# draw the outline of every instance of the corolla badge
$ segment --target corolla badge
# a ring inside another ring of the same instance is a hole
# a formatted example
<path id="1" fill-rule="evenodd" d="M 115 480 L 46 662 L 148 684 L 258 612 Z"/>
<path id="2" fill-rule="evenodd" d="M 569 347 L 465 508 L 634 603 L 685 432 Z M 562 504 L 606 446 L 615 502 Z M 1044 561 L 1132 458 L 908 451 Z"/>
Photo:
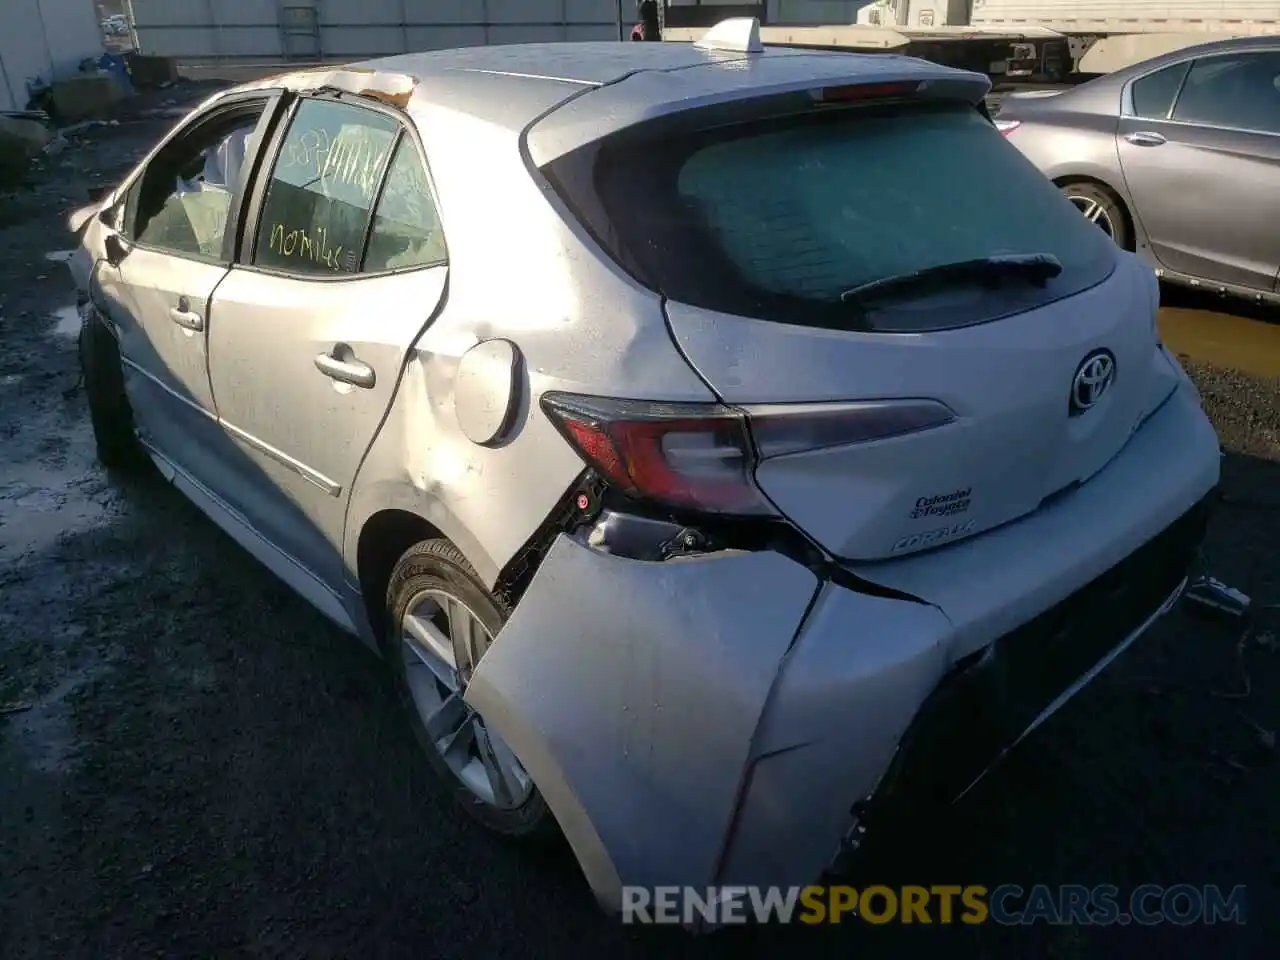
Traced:
<path id="1" fill-rule="evenodd" d="M 1070 411 L 1072 415 L 1078 415 L 1094 407 L 1112 384 L 1115 378 L 1116 364 L 1114 356 L 1109 350 L 1096 350 L 1086 356 L 1077 369 L 1072 384 L 1070 400 Z"/>

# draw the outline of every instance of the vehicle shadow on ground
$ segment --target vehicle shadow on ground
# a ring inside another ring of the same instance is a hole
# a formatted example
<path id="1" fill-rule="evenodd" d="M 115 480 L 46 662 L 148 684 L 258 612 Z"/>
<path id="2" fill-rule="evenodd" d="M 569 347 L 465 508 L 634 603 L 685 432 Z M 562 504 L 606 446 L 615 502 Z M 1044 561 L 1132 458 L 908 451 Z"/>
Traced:
<path id="1" fill-rule="evenodd" d="M 1241 298 L 1224 296 L 1208 291 L 1195 289 L 1184 285 L 1161 282 L 1161 307 L 1200 311 L 1210 314 L 1223 314 L 1274 325 L 1280 322 L 1280 309 L 1274 306 Z"/>

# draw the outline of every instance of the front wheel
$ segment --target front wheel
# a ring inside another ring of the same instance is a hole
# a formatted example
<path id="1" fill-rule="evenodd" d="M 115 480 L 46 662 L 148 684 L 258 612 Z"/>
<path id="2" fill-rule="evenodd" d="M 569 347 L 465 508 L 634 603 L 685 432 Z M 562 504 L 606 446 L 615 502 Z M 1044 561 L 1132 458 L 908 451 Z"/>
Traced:
<path id="1" fill-rule="evenodd" d="M 1096 225 L 1123 249 L 1131 249 L 1131 242 L 1127 219 L 1119 201 L 1110 191 L 1098 184 L 1089 182 L 1077 182 L 1064 184 L 1061 189 L 1063 194 L 1085 218 Z"/>
<path id="2" fill-rule="evenodd" d="M 90 313 L 82 324 L 78 344 L 81 368 L 98 458 L 105 468 L 119 470 L 135 470 L 145 462 L 146 458 L 137 439 L 132 411 L 125 390 L 118 343 L 96 313 Z"/>
<path id="3" fill-rule="evenodd" d="M 464 699 L 468 682 L 508 616 L 508 609 L 487 591 L 461 553 L 447 540 L 428 540 L 413 546 L 401 557 L 393 571 L 386 596 L 389 631 L 387 650 L 398 688 L 416 734 L 434 774 L 466 813 L 494 832 L 514 839 L 555 836 L 555 821 L 528 773 L 507 744 Z"/>

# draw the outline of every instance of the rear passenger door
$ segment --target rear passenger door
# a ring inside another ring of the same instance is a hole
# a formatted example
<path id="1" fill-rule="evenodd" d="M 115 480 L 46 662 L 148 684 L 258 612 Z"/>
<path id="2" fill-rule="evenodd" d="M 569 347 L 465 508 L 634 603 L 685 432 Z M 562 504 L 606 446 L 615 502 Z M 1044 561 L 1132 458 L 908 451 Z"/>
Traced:
<path id="1" fill-rule="evenodd" d="M 262 535 L 331 590 L 338 590 L 343 576 L 341 553 L 345 512 L 352 481 L 393 397 L 408 348 L 443 303 L 447 257 L 427 168 L 418 140 L 403 116 L 388 108 L 345 96 L 301 98 L 278 135 L 255 192 L 239 261 L 219 287 L 212 303 L 209 339 L 210 382 L 221 426 L 242 452 L 240 475 L 220 494 Z"/>
<path id="2" fill-rule="evenodd" d="M 1280 217 L 1280 50 L 1217 54 L 1170 67 L 1133 82 L 1120 120 L 1118 146 L 1126 182 L 1140 220 L 1150 239 L 1154 256 L 1165 268 L 1213 282 L 1271 291 L 1280 261 L 1280 233 L 1275 226 Z"/>

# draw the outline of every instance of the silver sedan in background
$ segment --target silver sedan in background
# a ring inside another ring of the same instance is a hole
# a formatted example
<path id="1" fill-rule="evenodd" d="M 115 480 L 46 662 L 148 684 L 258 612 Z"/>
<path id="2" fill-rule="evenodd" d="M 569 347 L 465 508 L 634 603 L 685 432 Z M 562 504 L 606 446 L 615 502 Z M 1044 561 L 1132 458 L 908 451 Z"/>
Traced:
<path id="1" fill-rule="evenodd" d="M 996 125 L 1080 210 L 1125 248 L 1140 254 L 1163 279 L 1271 302 L 1278 301 L 1277 275 L 1280 270 L 1280 66 L 1280 37 L 1224 41 L 1183 49 L 1060 93 L 1046 91 L 1009 95 L 996 115 Z"/>

